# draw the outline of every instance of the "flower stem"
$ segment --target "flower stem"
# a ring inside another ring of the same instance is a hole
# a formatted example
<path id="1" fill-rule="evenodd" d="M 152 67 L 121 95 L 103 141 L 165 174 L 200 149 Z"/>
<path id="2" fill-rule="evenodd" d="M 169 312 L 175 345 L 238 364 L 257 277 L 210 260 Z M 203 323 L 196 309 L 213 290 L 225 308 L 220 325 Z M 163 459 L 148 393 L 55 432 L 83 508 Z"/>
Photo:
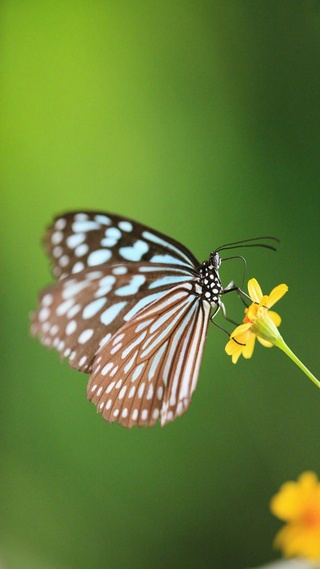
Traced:
<path id="1" fill-rule="evenodd" d="M 310 371 L 297 357 L 287 345 L 284 341 L 282 337 L 280 335 L 280 338 L 273 344 L 275 345 L 279 348 L 298 366 L 316 386 L 320 388 L 320 382 Z"/>

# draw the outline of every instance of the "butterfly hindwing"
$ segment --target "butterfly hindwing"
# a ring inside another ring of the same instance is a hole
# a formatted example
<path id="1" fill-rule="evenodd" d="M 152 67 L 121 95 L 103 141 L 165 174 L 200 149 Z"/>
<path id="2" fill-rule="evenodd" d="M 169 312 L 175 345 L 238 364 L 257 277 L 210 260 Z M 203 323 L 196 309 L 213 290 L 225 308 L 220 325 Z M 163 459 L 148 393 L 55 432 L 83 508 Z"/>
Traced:
<path id="1" fill-rule="evenodd" d="M 191 401 L 192 394 L 196 386 L 209 318 L 210 308 L 208 304 L 202 304 L 198 297 L 190 295 L 191 285 L 187 283 L 173 288 L 164 294 L 141 311 L 131 320 L 123 325 L 105 345 L 100 348 L 93 364 L 93 368 L 87 391 L 88 398 L 94 402 L 98 410 L 108 422 L 116 421 L 126 427 L 152 425 L 161 417 L 162 426 L 185 412 Z"/>

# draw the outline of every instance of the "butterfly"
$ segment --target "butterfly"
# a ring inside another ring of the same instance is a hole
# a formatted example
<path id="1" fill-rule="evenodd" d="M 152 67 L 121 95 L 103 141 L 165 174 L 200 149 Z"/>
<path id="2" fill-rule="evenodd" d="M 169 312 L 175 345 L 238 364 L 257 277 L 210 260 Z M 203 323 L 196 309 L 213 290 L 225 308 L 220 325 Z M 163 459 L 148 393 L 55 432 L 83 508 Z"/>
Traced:
<path id="1" fill-rule="evenodd" d="M 228 292 L 239 289 L 231 283 L 223 289 L 219 274 L 221 259 L 218 251 L 233 244 L 216 249 L 205 262 L 199 263 L 190 251 L 180 243 L 148 227 L 129 219 L 113 214 L 87 211 L 67 213 L 56 218 L 44 236 L 44 245 L 52 263 L 53 274 L 57 281 L 42 292 L 39 299 L 39 309 L 32 315 L 31 334 L 40 336 L 41 343 L 50 348 L 56 348 L 62 357 L 66 357 L 71 367 L 90 375 L 86 395 L 108 423 L 116 422 L 125 427 L 154 425 L 160 418 L 162 427 L 184 413 L 189 406 L 196 386 L 209 322 L 221 308 L 225 312 L 221 297 Z"/>

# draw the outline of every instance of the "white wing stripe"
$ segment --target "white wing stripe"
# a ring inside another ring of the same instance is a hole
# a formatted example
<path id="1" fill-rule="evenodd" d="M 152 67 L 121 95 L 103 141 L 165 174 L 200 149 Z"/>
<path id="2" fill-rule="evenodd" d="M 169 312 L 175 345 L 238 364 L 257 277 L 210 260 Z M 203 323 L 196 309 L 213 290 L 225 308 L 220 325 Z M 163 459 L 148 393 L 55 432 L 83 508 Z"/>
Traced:
<path id="1" fill-rule="evenodd" d="M 134 371 L 132 375 L 132 380 L 133 382 L 138 378 L 145 366 L 145 365 L 144 361 L 143 363 L 139 364 Z"/>
<path id="2" fill-rule="evenodd" d="M 190 389 L 190 380 L 192 380 L 192 367 L 193 369 L 193 376 L 197 378 L 197 370 L 194 361 L 197 356 L 197 351 L 199 347 L 198 335 L 195 333 L 194 340 L 190 350 L 189 354 L 187 354 L 187 363 L 185 367 L 185 372 L 183 376 L 179 392 L 178 399 L 181 400 L 189 396 L 187 395 L 193 392 Z M 177 366 L 178 371 L 183 361 L 185 361 L 187 349 L 189 348 L 189 342 L 191 334 L 194 333 L 195 326 L 189 328 L 188 332 L 184 341 L 183 344 Z M 201 311 L 199 311 L 197 317 L 202 319 L 200 315 Z"/>
<path id="3" fill-rule="evenodd" d="M 129 343 L 128 347 L 122 352 L 121 358 L 124 359 L 125 359 L 135 346 L 139 345 L 144 339 L 147 333 L 147 331 L 144 331 L 141 335 L 136 338 L 134 342 Z"/>
<path id="4" fill-rule="evenodd" d="M 148 272 L 162 272 L 166 273 L 168 272 L 168 268 L 167 266 L 162 264 L 157 265 L 155 264 L 151 264 L 153 265 L 140 266 L 138 270 L 143 273 Z M 184 274 L 190 278 L 190 271 L 182 268 L 179 265 L 179 268 L 171 267 L 170 268 L 170 272 L 174 272 L 178 273 L 178 275 Z"/>
<path id="5" fill-rule="evenodd" d="M 193 318 L 196 307 L 195 304 L 190 311 L 186 315 L 183 322 L 179 326 L 177 331 L 171 340 L 171 346 L 169 354 L 164 371 L 165 377 L 170 375 L 171 364 L 173 359 L 176 355 L 181 336 L 183 335 L 188 324 L 190 324 L 190 320 Z M 184 356 L 186 340 L 185 339 L 183 348 L 180 351 L 179 359 L 176 368 L 171 387 L 170 405 L 175 405 L 176 401 L 176 394 L 179 378 L 179 370 L 181 369 Z M 187 340 L 188 342 L 193 327 L 190 326 L 187 335 Z"/>
<path id="6" fill-rule="evenodd" d="M 163 277 L 152 282 L 149 286 L 149 290 L 156 288 L 167 285 L 172 284 L 172 286 L 176 284 L 178 284 L 182 282 L 190 281 L 190 273 L 189 275 L 183 276 L 169 276 Z"/>
<path id="7" fill-rule="evenodd" d="M 157 314 L 164 311 L 168 308 L 168 301 L 169 293 L 165 294 L 163 293 L 157 293 L 157 296 L 161 296 L 159 304 L 158 302 L 149 307 L 148 314 L 151 316 L 156 313 Z M 186 288 L 191 289 L 191 284 L 189 287 L 187 282 L 182 289 L 182 287 L 177 288 L 177 293 L 176 291 L 172 297 L 173 298 L 169 298 L 171 306 L 179 302 L 180 306 L 182 306 L 180 302 L 182 298 L 187 299 L 189 298 L 189 293 L 185 290 Z M 139 317 L 143 319 L 143 314 Z M 168 291 L 172 294 L 173 291 Z"/>
<path id="8" fill-rule="evenodd" d="M 150 382 L 153 378 L 155 374 L 160 361 L 161 361 L 162 357 L 167 346 L 166 342 L 156 353 L 153 358 L 148 374 L 148 379 Z"/>
<path id="9" fill-rule="evenodd" d="M 138 351 L 136 351 L 128 362 L 124 367 L 124 373 L 127 374 L 130 370 L 134 363 L 137 356 Z"/>
<path id="10" fill-rule="evenodd" d="M 181 319 L 181 316 L 186 309 L 186 305 L 181 308 L 178 304 L 178 306 L 174 311 L 170 311 L 170 317 L 173 316 L 174 312 L 177 312 L 177 308 L 181 309 L 170 322 L 168 325 L 160 334 L 156 335 L 154 341 L 152 342 L 146 347 L 147 341 L 142 347 L 142 351 L 140 357 L 143 359 L 151 352 L 155 349 L 158 344 L 161 344 L 164 339 L 170 335 L 172 328 L 174 328 L 179 320 Z M 149 331 L 152 332 L 152 326 Z M 157 321 L 154 323 L 157 324 Z"/>
<path id="11" fill-rule="evenodd" d="M 191 387 L 191 394 L 195 389 L 197 384 L 197 380 L 199 372 L 204 347 L 204 343 L 207 331 L 206 319 L 208 321 L 210 313 L 210 306 L 208 303 L 204 303 L 199 311 L 199 316 L 196 322 L 196 327 L 197 331 L 196 332 L 199 338 L 198 342 L 197 357 L 193 379 Z M 202 316 L 202 320 L 200 317 L 200 312 Z"/>
<path id="12" fill-rule="evenodd" d="M 147 305 L 155 300 L 164 293 L 159 292 L 147 296 L 143 298 L 133 306 L 133 307 L 128 313 L 124 315 L 124 320 L 127 321 L 131 320 L 134 315 Z"/>
<path id="13" fill-rule="evenodd" d="M 166 254 L 160 255 L 158 254 L 153 256 L 150 260 L 150 262 L 155 263 L 165 263 L 186 266 L 186 262 L 183 261 L 172 256 L 168 254 Z M 190 266 L 191 264 L 189 261 L 188 265 Z"/>
<path id="14" fill-rule="evenodd" d="M 149 326 L 149 325 L 152 321 L 152 319 L 147 320 L 142 322 L 136 327 L 135 332 L 137 333 L 139 332 L 146 327 Z"/>
<path id="15" fill-rule="evenodd" d="M 170 320 L 178 311 L 181 312 L 181 308 L 180 305 L 175 305 L 171 310 L 167 311 L 161 316 L 151 325 L 149 330 L 152 335 L 154 332 L 166 322 Z M 172 321 L 171 323 L 170 321 L 170 326 L 172 326 L 174 321 Z M 177 318 L 180 315 L 178 314 Z M 185 308 L 185 306 L 182 307 Z"/>
<path id="16" fill-rule="evenodd" d="M 179 249 L 178 249 L 170 242 L 164 240 L 148 231 L 142 231 L 142 236 L 146 239 L 150 241 L 165 247 L 166 248 L 171 250 L 178 256 L 183 258 L 187 261 L 188 265 L 191 265 L 190 259 Z"/>

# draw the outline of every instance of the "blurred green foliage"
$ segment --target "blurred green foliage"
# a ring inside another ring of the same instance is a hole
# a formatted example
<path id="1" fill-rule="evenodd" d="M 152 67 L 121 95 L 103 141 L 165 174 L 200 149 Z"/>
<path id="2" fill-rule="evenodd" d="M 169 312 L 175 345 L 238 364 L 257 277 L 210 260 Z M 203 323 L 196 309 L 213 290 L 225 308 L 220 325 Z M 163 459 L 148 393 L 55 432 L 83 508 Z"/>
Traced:
<path id="1" fill-rule="evenodd" d="M 247 250 L 248 277 L 256 276 L 266 292 L 281 282 L 289 284 L 289 292 L 277 307 L 283 317 L 282 334 L 292 349 L 319 378 L 318 342 L 319 287 L 320 7 L 318 2 L 237 1 L 221 2 L 74 0 L 50 2 L 4 0 L 0 6 L 2 23 L 1 94 L 2 217 L 1 481 L 0 558 L 5 569 L 125 569 L 202 568 L 241 569 L 273 559 L 272 540 L 279 524 L 270 515 L 267 503 L 282 482 L 309 468 L 320 474 L 320 392 L 279 350 L 258 347 L 252 360 L 233 366 L 223 350 L 227 337 L 211 325 L 198 386 L 188 413 L 167 427 L 130 431 L 105 423 L 85 397 L 87 377 L 73 371 L 29 336 L 28 314 L 36 305 L 37 294 L 51 279 L 40 241 L 44 228 L 58 212 L 86 208 L 122 213 L 181 240 L 202 261 L 212 249 L 228 241 L 265 234 L 277 235 L 282 242 L 277 254 L 262 250 Z M 240 262 L 228 262 L 220 269 L 223 282 L 242 278 Z M 230 298 L 229 310 L 239 319 L 243 308 Z"/>

